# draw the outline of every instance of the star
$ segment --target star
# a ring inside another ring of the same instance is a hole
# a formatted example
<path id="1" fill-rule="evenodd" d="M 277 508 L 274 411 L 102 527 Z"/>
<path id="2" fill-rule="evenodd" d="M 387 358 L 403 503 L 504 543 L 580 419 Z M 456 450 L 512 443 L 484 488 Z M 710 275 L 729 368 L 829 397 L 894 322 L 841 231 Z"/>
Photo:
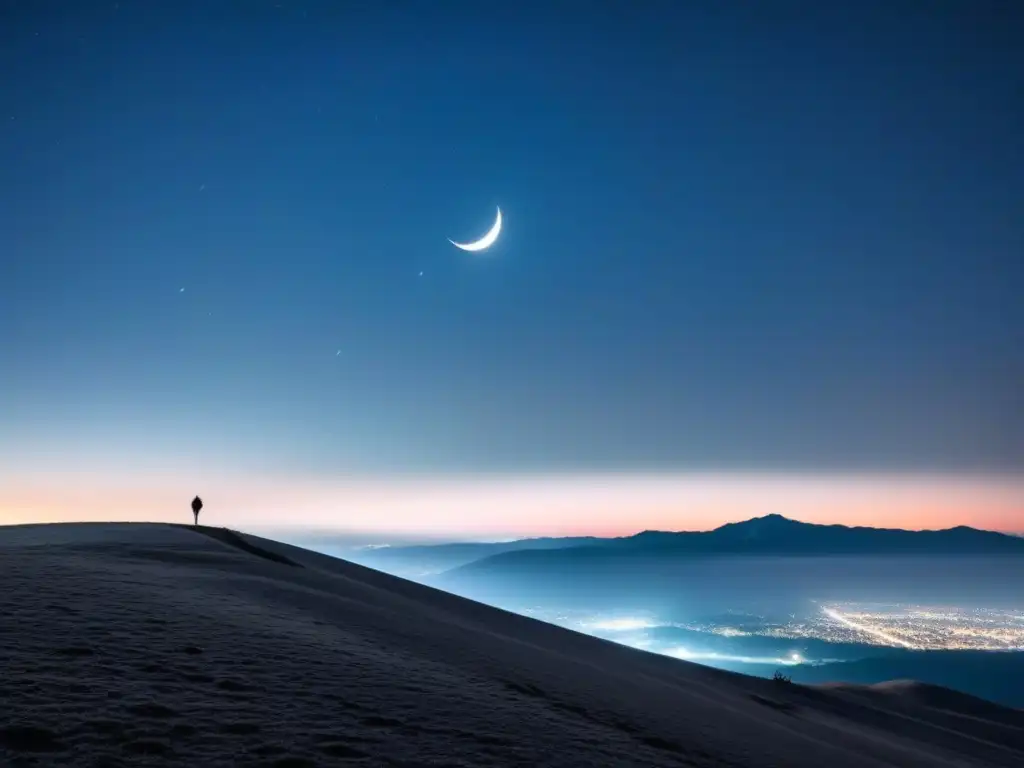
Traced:
<path id="1" fill-rule="evenodd" d="M 183 293 L 185 290 L 184 286 L 179 289 L 179 293 Z"/>
<path id="2" fill-rule="evenodd" d="M 419 275 L 421 278 L 424 274 L 424 272 L 422 271 L 421 272 L 420 270 Z"/>

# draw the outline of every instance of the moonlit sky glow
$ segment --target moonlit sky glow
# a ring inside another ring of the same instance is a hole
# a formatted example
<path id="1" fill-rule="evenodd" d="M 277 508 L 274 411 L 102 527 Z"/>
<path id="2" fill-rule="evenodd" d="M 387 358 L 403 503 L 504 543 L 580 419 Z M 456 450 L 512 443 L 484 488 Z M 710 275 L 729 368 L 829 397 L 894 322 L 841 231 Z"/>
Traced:
<path id="1" fill-rule="evenodd" d="M 76 520 L 179 520 L 182 487 L 202 487 L 207 510 L 215 508 L 219 524 L 262 529 L 307 528 L 313 531 L 377 532 L 387 539 L 403 535 L 494 539 L 533 535 L 627 535 L 643 529 L 699 530 L 776 511 L 810 522 L 913 528 L 949 527 L 967 521 L 983 528 L 1014 531 L 1019 524 L 1024 482 L 1015 478 L 930 476 L 910 477 L 804 475 L 637 475 L 617 474 L 486 477 L 381 477 L 327 478 L 315 476 L 274 478 L 201 472 L 163 475 L 135 472 L 128 478 L 94 472 L 65 475 L 65 485 L 54 485 L 50 472 L 0 476 L 5 495 L 0 504 L 6 522 Z"/>
<path id="2" fill-rule="evenodd" d="M 932 528 L 959 525 L 1024 530 L 1024 199 L 1020 195 L 1024 150 L 1024 3 L 676 2 L 511 5 L 276 2 L 109 3 L 5 3 L 0 24 L 0 522 L 115 519 L 191 520 L 187 502 L 200 493 L 209 523 L 442 537 L 577 533 L 624 534 L 647 528 L 698 529 L 773 511 L 808 521 Z M 484 260 L 454 249 L 500 206 L 508 221 Z"/>

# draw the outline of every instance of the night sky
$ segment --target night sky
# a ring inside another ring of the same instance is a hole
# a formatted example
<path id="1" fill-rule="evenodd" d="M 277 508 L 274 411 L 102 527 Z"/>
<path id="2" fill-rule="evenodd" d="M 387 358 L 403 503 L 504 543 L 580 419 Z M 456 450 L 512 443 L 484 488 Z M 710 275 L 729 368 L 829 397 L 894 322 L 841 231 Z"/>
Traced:
<path id="1" fill-rule="evenodd" d="M 305 486 L 339 477 L 751 473 L 1021 477 L 1024 452 L 1024 4 L 1012 2 L 563 2 L 526 4 L 337 2 L 37 2 L 2 0 L 0 6 L 0 454 L 9 482 L 30 475 L 66 489 L 72 476 L 113 487 L 135 472 L 221 472 Z M 497 244 L 479 255 L 459 251 L 447 239 L 469 241 L 488 231 L 499 205 L 505 218 Z M 0 497 L 0 521 L 32 517 L 26 490 Z M 179 487 L 183 514 L 194 487 Z M 1024 512 L 1020 484 L 1009 506 Z"/>

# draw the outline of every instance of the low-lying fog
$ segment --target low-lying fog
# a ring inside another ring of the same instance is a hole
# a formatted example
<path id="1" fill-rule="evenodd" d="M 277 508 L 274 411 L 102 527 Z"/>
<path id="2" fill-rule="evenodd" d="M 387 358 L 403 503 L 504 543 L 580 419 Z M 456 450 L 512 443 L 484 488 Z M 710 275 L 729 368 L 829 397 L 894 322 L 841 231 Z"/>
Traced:
<path id="1" fill-rule="evenodd" d="M 947 685 L 1017 706 L 1024 706 L 1024 653 L 992 654 L 996 651 L 1024 651 L 1024 557 L 879 556 L 786 557 L 724 556 L 693 558 L 631 558 L 590 568 L 576 565 L 562 574 L 520 572 L 513 577 L 472 568 L 417 574 L 418 563 L 388 561 L 382 569 L 489 604 L 637 648 L 728 669 L 769 676 L 780 668 L 796 680 L 843 679 L 862 683 L 907 676 Z"/>

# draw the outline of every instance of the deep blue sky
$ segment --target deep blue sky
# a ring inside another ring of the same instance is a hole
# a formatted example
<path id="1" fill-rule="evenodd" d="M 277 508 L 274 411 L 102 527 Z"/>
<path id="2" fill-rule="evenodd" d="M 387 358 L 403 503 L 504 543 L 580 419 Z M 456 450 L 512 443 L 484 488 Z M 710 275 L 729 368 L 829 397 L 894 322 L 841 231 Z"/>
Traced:
<path id="1" fill-rule="evenodd" d="M 0 459 L 32 463 L 193 457 L 207 464 L 312 472 L 735 468 L 1021 471 L 1024 464 L 1024 4 L 1013 2 L 677 2 L 548 4 L 328 2 L 5 2 L 0 10 Z M 464 255 L 445 239 L 471 239 L 488 229 L 499 204 L 506 230 L 486 256 Z"/>

